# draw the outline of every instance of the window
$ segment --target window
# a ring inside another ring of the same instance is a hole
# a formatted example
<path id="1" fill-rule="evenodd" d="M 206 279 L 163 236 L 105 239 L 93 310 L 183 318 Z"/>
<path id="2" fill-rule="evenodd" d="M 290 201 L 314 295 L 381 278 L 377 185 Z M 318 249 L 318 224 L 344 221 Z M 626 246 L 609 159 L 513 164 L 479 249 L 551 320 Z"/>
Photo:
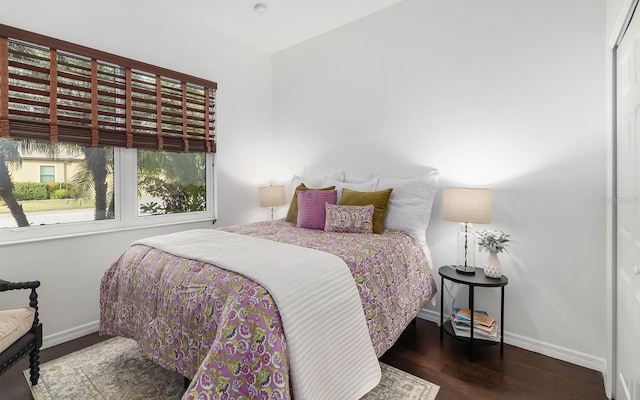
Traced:
<path id="1" fill-rule="evenodd" d="M 206 210 L 206 167 L 204 153 L 176 153 L 141 150 L 137 154 L 138 209 L 140 215 L 152 215 L 202 211 Z"/>
<path id="2" fill-rule="evenodd" d="M 55 166 L 51 165 L 41 165 L 40 168 L 40 177 L 39 181 L 42 183 L 47 183 L 54 182 L 55 180 Z"/>
<path id="3" fill-rule="evenodd" d="M 112 228 L 213 218 L 213 154 L 216 150 L 215 133 L 215 105 L 216 83 L 0 24 L 0 239 L 8 238 L 3 228 L 29 227 L 46 230 L 48 226 L 69 224 L 68 232 L 85 232 L 97 229 L 96 221 L 112 221 Z M 29 233 L 24 238 L 38 237 L 39 233 Z M 87 226 L 76 223 L 95 222 Z"/>
<path id="4" fill-rule="evenodd" d="M 64 233 L 84 232 L 122 227 L 213 219 L 213 155 L 204 153 L 164 152 L 153 150 L 139 150 L 114 147 L 86 147 L 57 143 L 0 139 L 0 159 L 4 153 L 16 156 L 0 164 L 0 242 L 15 239 L 15 228 L 32 227 L 41 232 L 21 233 L 22 237 L 30 238 L 50 235 L 53 230 L 64 229 Z M 42 170 L 54 165 L 42 165 L 43 156 L 60 168 L 58 181 L 38 182 L 38 176 Z M 92 225 L 81 227 L 78 223 L 99 222 L 111 222 L 114 226 Z M 2 193 L 2 189 L 12 185 L 11 196 Z M 49 155 L 43 155 L 46 148 Z"/>
<path id="5" fill-rule="evenodd" d="M 114 148 L 94 148 L 60 143 L 54 144 L 49 142 L 0 139 L 0 157 L 4 157 L 4 163 L 0 163 L 0 189 L 12 186 L 11 193 L 0 193 L 0 229 L 31 226 L 40 227 L 47 225 L 95 221 L 115 218 L 113 195 L 114 180 L 113 171 Z M 61 180 L 56 181 L 55 170 L 57 165 L 60 169 Z M 56 165 L 42 165 L 42 159 L 46 159 Z"/>

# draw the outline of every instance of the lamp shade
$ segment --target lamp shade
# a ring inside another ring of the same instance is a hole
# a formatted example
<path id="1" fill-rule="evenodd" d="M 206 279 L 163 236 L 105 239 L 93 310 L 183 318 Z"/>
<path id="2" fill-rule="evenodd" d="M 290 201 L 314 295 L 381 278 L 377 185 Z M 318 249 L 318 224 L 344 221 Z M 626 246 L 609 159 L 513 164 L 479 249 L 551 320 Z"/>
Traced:
<path id="1" fill-rule="evenodd" d="M 273 207 L 283 205 L 285 204 L 285 192 L 284 185 L 274 185 L 268 186 L 259 187 L 259 199 L 261 207 Z"/>
<path id="2" fill-rule="evenodd" d="M 449 221 L 486 224 L 491 222 L 491 213 L 492 193 L 490 189 L 464 188 L 443 188 L 443 219 Z"/>

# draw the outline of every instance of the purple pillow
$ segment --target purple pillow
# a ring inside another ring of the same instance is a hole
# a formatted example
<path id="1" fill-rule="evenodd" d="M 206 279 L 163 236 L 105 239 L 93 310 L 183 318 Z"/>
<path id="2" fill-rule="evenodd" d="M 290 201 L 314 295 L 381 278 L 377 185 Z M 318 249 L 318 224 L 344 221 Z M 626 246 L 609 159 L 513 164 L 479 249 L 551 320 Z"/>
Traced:
<path id="1" fill-rule="evenodd" d="M 326 208 L 325 231 L 330 232 L 359 233 L 373 233 L 373 223 L 374 205 L 360 206 L 351 206 L 326 204 Z"/>
<path id="2" fill-rule="evenodd" d="M 326 212 L 325 203 L 336 204 L 337 202 L 337 190 L 309 190 L 307 191 L 297 191 L 298 201 L 298 206 L 297 227 L 313 229 L 324 229 L 325 223 L 325 216 Z"/>

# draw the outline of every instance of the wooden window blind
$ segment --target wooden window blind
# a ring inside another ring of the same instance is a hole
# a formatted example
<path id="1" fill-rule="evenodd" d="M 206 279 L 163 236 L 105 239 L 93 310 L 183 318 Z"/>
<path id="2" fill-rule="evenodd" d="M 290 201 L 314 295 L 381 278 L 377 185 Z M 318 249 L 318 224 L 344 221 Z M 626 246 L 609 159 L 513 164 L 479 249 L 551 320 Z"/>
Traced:
<path id="1" fill-rule="evenodd" d="M 216 152 L 215 116 L 216 112 L 216 83 L 159 67 L 0 24 L 0 138 L 47 140 L 54 143 L 65 142 L 89 146 L 105 146 L 195 152 Z"/>

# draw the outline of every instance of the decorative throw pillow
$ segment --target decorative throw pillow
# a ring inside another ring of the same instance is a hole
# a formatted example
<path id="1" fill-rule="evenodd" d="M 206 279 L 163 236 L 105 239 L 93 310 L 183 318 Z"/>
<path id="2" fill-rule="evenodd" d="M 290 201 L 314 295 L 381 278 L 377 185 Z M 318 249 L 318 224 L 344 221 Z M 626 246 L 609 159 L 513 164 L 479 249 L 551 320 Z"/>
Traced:
<path id="1" fill-rule="evenodd" d="M 372 192 L 360 192 L 347 189 L 343 189 L 340 205 L 360 205 L 358 206 L 370 205 L 374 205 L 373 226 L 373 233 L 380 234 L 384 231 L 384 222 L 387 210 L 389 199 L 393 189 L 388 189 Z"/>
<path id="2" fill-rule="evenodd" d="M 285 219 L 288 222 L 296 224 L 298 215 L 298 192 L 312 190 L 320 190 L 325 191 L 330 190 L 334 190 L 336 186 L 331 186 L 318 189 L 309 188 L 303 183 L 299 184 L 294 192 L 287 215 Z"/>
<path id="3" fill-rule="evenodd" d="M 426 245 L 426 231 L 430 220 L 432 205 L 435 197 L 439 175 L 438 170 L 433 170 L 421 176 L 413 178 L 398 178 L 392 177 L 382 174 L 379 175 L 378 189 L 387 188 L 394 188 L 390 197 L 384 225 L 385 229 L 391 229 L 400 230 L 406 232 L 418 240 L 422 245 Z"/>
<path id="4" fill-rule="evenodd" d="M 329 232 L 358 233 L 373 233 L 373 223 L 374 205 L 360 206 L 354 206 L 334 205 L 326 203 L 326 217 L 324 231 Z"/>
<path id="5" fill-rule="evenodd" d="M 298 206 L 297 227 L 312 229 L 324 229 L 326 216 L 326 203 L 332 204 L 336 204 L 337 200 L 337 191 L 333 190 L 310 190 L 306 191 L 298 191 Z"/>

